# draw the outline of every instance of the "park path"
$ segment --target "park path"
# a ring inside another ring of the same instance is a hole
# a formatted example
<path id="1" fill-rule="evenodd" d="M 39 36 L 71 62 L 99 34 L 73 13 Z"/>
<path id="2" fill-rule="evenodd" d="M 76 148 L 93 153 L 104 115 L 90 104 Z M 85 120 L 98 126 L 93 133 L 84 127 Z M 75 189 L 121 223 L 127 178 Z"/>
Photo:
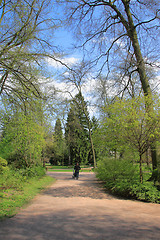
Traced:
<path id="1" fill-rule="evenodd" d="M 47 173 L 57 179 L 56 183 L 36 197 L 29 206 L 22 210 L 14 217 L 0 222 L 0 240 L 124 240 L 141 239 L 148 240 L 155 239 L 160 240 L 160 205 L 156 204 L 120 199 L 113 197 L 106 193 L 104 191 L 101 185 L 97 181 L 93 173 L 81 173 L 79 181 L 71 179 L 71 173 L 52 173 Z"/>

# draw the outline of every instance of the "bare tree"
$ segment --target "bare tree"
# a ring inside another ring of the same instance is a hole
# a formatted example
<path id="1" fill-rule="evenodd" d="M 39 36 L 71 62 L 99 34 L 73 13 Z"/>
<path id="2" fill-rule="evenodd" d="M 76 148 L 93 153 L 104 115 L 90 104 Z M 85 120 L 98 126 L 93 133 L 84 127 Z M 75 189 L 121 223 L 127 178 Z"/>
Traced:
<path id="1" fill-rule="evenodd" d="M 79 0 L 77 1 L 63 1 L 67 3 L 68 18 L 71 24 L 74 24 L 77 34 L 83 42 L 82 46 L 91 53 L 93 52 L 94 59 L 93 63 L 99 65 L 100 71 L 105 70 L 106 75 L 113 69 L 110 67 L 118 64 L 121 57 L 119 53 L 121 51 L 126 57 L 131 56 L 135 63 L 134 69 L 138 74 L 144 95 L 152 97 L 152 93 L 151 86 L 148 79 L 146 71 L 146 63 L 155 67 L 158 59 L 157 53 L 159 50 L 158 44 L 160 24 L 160 3 L 155 0 L 133 0 L 135 1 L 127 0 L 94 0 L 94 1 Z M 152 156 L 153 168 L 157 168 L 157 161 L 156 157 L 155 144 L 153 143 L 151 147 L 152 151 Z M 150 104 L 146 103 L 146 110 L 152 113 L 153 110 Z"/>
<path id="2" fill-rule="evenodd" d="M 36 97 L 40 97 L 40 89 L 38 80 L 40 69 L 40 64 L 42 63 L 42 59 L 49 55 L 48 53 L 54 57 L 55 57 L 55 48 L 52 41 L 51 34 L 56 27 L 56 20 L 51 17 L 49 10 L 53 10 L 51 8 L 50 1 L 46 0 L 34 0 L 28 1 L 24 0 L 20 1 L 14 0 L 7 1 L 5 0 L 1 0 L 0 3 L 1 16 L 0 17 L 0 26 L 1 30 L 0 35 L 0 95 L 3 94 L 10 96 L 12 96 L 14 101 L 14 95 L 16 95 L 15 99 L 20 98 L 18 99 L 22 100 L 27 98 L 27 93 L 30 92 L 36 96 Z"/>

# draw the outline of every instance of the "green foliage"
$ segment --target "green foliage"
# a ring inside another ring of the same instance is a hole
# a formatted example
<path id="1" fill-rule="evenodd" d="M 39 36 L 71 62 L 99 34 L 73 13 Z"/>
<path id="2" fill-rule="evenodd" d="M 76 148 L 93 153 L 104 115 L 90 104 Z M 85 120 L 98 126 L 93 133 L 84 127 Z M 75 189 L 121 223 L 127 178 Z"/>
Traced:
<path id="1" fill-rule="evenodd" d="M 26 116 L 23 112 L 20 112 L 15 114 L 12 118 L 6 121 L 5 120 L 2 140 L 0 143 L 0 155 L 5 158 L 11 163 L 14 162 L 17 167 L 30 166 L 30 165 L 38 163 L 40 161 L 42 149 L 45 143 L 44 138 L 44 132 L 43 127 L 38 124 L 34 119 L 32 114 Z"/>
<path id="2" fill-rule="evenodd" d="M 128 143 L 138 151 L 141 156 L 148 148 L 151 143 L 156 139 L 160 138 L 160 104 L 159 100 L 155 95 L 154 104 L 154 111 L 150 113 L 150 112 L 146 111 L 146 101 L 148 105 L 148 107 L 153 104 L 150 98 L 140 96 L 133 99 L 122 99 L 124 100 L 117 99 L 114 103 L 109 106 L 106 106 L 105 112 L 109 112 L 109 117 L 104 118 L 104 122 L 103 123 L 104 127 L 108 129 L 109 132 L 113 131 L 113 134 L 111 134 L 111 139 L 113 139 L 113 143 L 117 143 L 117 141 L 122 142 Z"/>
<path id="3" fill-rule="evenodd" d="M 25 169 L 19 170 L 20 174 L 22 174 L 24 176 L 29 177 L 27 178 L 34 177 L 40 177 L 44 176 L 46 172 L 45 168 L 44 168 L 40 166 L 32 166 L 34 167 L 30 167 Z"/>
<path id="4" fill-rule="evenodd" d="M 131 152 L 137 152 L 139 156 L 139 165 L 140 181 L 142 182 L 143 178 L 142 167 L 141 169 L 142 161 L 142 155 L 147 151 L 151 144 L 160 138 L 160 102 L 158 97 L 154 95 L 154 101 L 148 96 L 139 96 L 132 99 L 121 99 L 117 98 L 114 102 L 107 105 L 103 108 L 104 114 L 100 126 L 97 132 L 98 134 L 95 139 L 98 139 L 98 142 L 101 149 L 100 153 L 102 152 L 103 156 L 107 156 L 107 153 L 111 152 L 122 157 L 127 148 L 129 148 Z M 146 110 L 146 103 L 148 108 L 153 107 L 153 111 Z"/>
<path id="5" fill-rule="evenodd" d="M 7 98 L 10 97 L 12 102 L 17 100 L 17 98 L 25 105 L 28 101 L 28 92 L 34 93 L 36 97 L 40 95 L 40 85 L 39 80 L 40 78 L 36 72 L 40 72 L 40 66 L 39 57 L 34 55 L 37 51 L 39 55 L 44 54 L 44 48 L 46 53 L 47 49 L 46 44 L 48 42 L 49 45 L 49 37 L 46 42 L 46 30 L 49 34 L 52 32 L 55 25 L 53 26 L 47 24 L 47 16 L 51 19 L 51 18 L 45 9 L 49 7 L 49 3 L 44 5 L 44 1 L 38 1 L 32 0 L 28 2 L 22 0 L 20 1 L 13 1 L 12 3 L 0 1 L 1 11 L 2 11 L 0 19 L 1 29 L 3 29 L 0 33 L 1 42 L 0 45 L 0 57 L 1 79 L 0 94 L 3 94 L 7 96 Z M 40 20 L 41 16 L 44 16 L 45 11 L 45 19 Z M 43 34 L 39 34 L 43 27 Z"/>
<path id="6" fill-rule="evenodd" d="M 100 180 L 104 182 L 106 188 L 113 193 L 123 197 L 127 197 L 132 198 L 143 201 L 151 202 L 160 203 L 160 191 L 159 191 L 157 186 L 155 186 L 153 182 L 148 180 L 153 172 L 146 171 L 144 175 L 144 179 L 142 185 L 139 180 L 138 165 L 136 164 L 133 165 L 132 163 L 126 160 L 116 160 L 111 158 L 107 158 L 98 162 L 98 166 L 96 170 L 96 175 Z M 150 169 L 146 169 L 146 165 L 144 170 L 148 170 Z"/>
<path id="7" fill-rule="evenodd" d="M 130 195 L 136 198 L 136 199 L 149 202 L 160 203 L 160 192 L 157 188 L 153 183 L 154 182 L 144 181 L 143 180 L 143 184 L 141 184 L 138 182 L 134 185 L 132 187 L 130 191 Z"/>
<path id="8" fill-rule="evenodd" d="M 16 169 L 10 166 L 7 166 L 7 161 L 1 158 L 0 159 L 0 170 L 2 166 L 6 170 L 1 171 L 0 174 L 0 218 L 2 218 L 6 216 L 11 216 L 16 213 L 17 209 L 17 207 L 20 207 L 33 197 L 38 192 L 47 184 L 52 181 L 53 181 L 53 178 L 45 178 L 45 172 L 46 172 L 44 168 L 40 166 L 35 166 L 26 168 Z"/>
<path id="9" fill-rule="evenodd" d="M 53 165 L 61 165 L 59 164 L 63 165 L 64 163 L 63 159 L 64 161 L 65 147 L 65 142 L 63 136 L 62 127 L 60 119 L 58 118 L 55 125 L 54 132 L 54 137 L 53 141 L 52 152 L 53 153 L 51 157 L 50 158 L 50 163 Z"/>
<path id="10" fill-rule="evenodd" d="M 21 190 L 22 188 L 22 186 L 23 182 L 27 180 L 27 177 L 20 174 L 22 173 L 18 170 L 16 171 L 12 169 L 9 169 L 9 171 L 3 173 L 0 177 L 0 188 L 3 189 L 9 189 L 13 188 L 14 189 Z"/>
<path id="11" fill-rule="evenodd" d="M 159 99 L 155 96 L 153 104 L 154 106 L 154 111 L 150 112 L 146 110 L 146 101 L 149 108 L 152 99 L 145 97 L 137 97 L 133 99 L 124 99 L 122 100 L 118 99 L 113 103 L 104 109 L 104 117 L 98 130 L 98 134 L 95 139 L 98 137 L 98 142 L 101 149 L 100 152 L 102 156 L 107 156 L 107 152 L 111 151 L 118 152 L 118 156 L 126 159 L 127 160 L 118 159 L 120 160 L 112 159 L 104 159 L 98 162 L 97 176 L 104 182 L 106 187 L 113 192 L 122 196 L 133 197 L 140 200 L 155 202 L 159 202 L 160 197 L 159 191 L 155 185 L 154 187 L 154 182 L 147 181 L 150 177 L 147 173 L 148 169 L 143 172 L 143 183 L 139 181 L 138 172 L 139 174 L 138 165 L 134 164 L 139 161 L 140 171 L 140 175 L 142 178 L 142 160 L 141 156 L 149 147 L 152 142 L 159 139 L 160 135 L 160 113 L 159 109 L 160 109 Z M 152 177 L 157 181 L 157 169 L 152 173 Z"/>
<path id="12" fill-rule="evenodd" d="M 50 162 L 53 165 L 64 165 L 65 163 L 66 148 L 66 144 L 65 140 L 63 136 L 62 128 L 61 127 L 57 129 L 57 126 L 55 126 L 54 132 L 50 131 L 50 132 L 46 134 L 45 139 L 45 145 L 43 149 L 43 156 L 46 161 L 46 162 Z M 67 154 L 67 158 L 68 160 L 68 156 Z"/>
<path id="13" fill-rule="evenodd" d="M 111 158 L 107 158 L 103 160 L 99 160 L 96 171 L 96 175 L 100 180 L 104 181 L 106 188 L 111 190 L 112 192 L 125 195 L 126 196 L 128 196 L 130 189 L 130 188 L 138 179 L 137 167 L 130 162 L 126 160 L 121 159 L 119 160 Z"/>
<path id="14" fill-rule="evenodd" d="M 9 171 L 2 172 L 4 173 L 0 175 L 0 188 L 3 189 L 9 189 L 11 188 L 21 190 L 24 182 L 28 181 L 31 178 L 37 178 L 41 177 L 45 175 L 45 170 L 43 167 L 39 166 L 35 167 L 22 169 L 15 169 L 10 167 L 8 170 Z"/>
<path id="15" fill-rule="evenodd" d="M 65 132 L 65 138 L 67 143 L 69 156 L 70 162 L 71 165 L 78 161 L 79 162 L 86 163 L 88 160 L 88 155 L 91 148 L 89 136 L 88 122 L 88 118 L 87 117 L 89 114 L 87 110 L 87 106 L 82 95 L 79 92 L 79 94 L 75 96 L 75 97 L 71 103 L 70 108 L 67 119 L 66 127 Z"/>
<path id="16" fill-rule="evenodd" d="M 7 166 L 8 164 L 6 160 L 0 157 L 0 174 L 1 174 L 7 170 L 9 168 Z"/>
<path id="17" fill-rule="evenodd" d="M 10 217 L 16 214 L 19 208 L 30 201 L 34 196 L 47 186 L 52 183 L 55 179 L 51 178 L 53 177 L 46 176 L 42 176 L 44 177 L 39 177 L 37 182 L 37 177 L 30 178 L 25 181 L 21 182 L 21 188 L 20 188 L 13 186 L 9 188 L 5 188 L 0 187 L 0 195 L 1 199 L 0 204 L 0 219 L 2 219 L 5 217 Z M 20 182 L 19 179 L 18 182 Z"/>
<path id="18" fill-rule="evenodd" d="M 54 132 L 54 134 L 55 138 L 58 143 L 61 143 L 63 139 L 63 135 L 61 121 L 58 117 L 58 119 L 56 121 Z"/>

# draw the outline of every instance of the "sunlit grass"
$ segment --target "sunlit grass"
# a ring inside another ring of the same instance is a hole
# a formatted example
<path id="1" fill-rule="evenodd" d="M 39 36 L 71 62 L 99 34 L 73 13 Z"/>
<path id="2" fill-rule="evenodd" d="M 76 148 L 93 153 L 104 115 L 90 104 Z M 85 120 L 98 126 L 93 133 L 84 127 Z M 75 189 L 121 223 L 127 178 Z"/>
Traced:
<path id="1" fill-rule="evenodd" d="M 26 181 L 28 182 L 23 183 L 23 185 L 20 190 L 15 188 L 1 189 L 0 192 L 0 219 L 2 219 L 6 217 L 11 217 L 15 215 L 19 210 L 21 207 L 25 206 L 25 204 L 29 203 L 29 201 L 35 197 L 40 191 L 44 189 L 56 180 L 49 176 L 45 176 L 39 179 L 35 178 L 33 178 Z"/>
<path id="2" fill-rule="evenodd" d="M 57 172 L 73 172 L 74 166 L 55 166 L 48 164 L 46 164 L 47 169 L 48 171 Z M 93 167 L 92 169 L 88 166 L 83 166 L 82 164 L 80 172 L 89 172 L 93 171 Z"/>

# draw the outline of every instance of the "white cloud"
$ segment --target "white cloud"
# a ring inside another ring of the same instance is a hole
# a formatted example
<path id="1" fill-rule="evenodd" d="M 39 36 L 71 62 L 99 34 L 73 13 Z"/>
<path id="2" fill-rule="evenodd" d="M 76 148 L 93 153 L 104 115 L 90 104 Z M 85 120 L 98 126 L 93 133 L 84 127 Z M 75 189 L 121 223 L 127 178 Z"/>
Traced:
<path id="1" fill-rule="evenodd" d="M 93 101 L 93 98 L 92 93 L 94 92 L 96 85 L 96 79 L 92 78 L 88 79 L 82 86 L 82 90 L 83 96 L 84 96 L 86 101 L 91 102 Z"/>
<path id="2" fill-rule="evenodd" d="M 78 63 L 79 59 L 74 57 L 69 57 L 67 58 L 62 58 L 60 59 L 61 58 L 58 59 L 57 57 L 57 61 L 53 59 L 49 58 L 46 59 L 47 62 L 49 66 L 51 66 L 57 69 L 60 69 L 64 67 L 63 63 L 64 64 L 70 67 L 71 66 L 77 63 Z"/>
<path id="3" fill-rule="evenodd" d="M 70 82 L 58 81 L 54 79 L 52 79 L 51 78 L 50 83 L 47 84 L 47 89 L 48 87 L 47 91 L 49 92 L 50 90 L 52 93 L 53 89 L 56 91 L 57 97 L 60 97 L 62 99 L 68 99 L 68 100 L 75 96 L 78 92 L 77 89 L 74 84 Z"/>

